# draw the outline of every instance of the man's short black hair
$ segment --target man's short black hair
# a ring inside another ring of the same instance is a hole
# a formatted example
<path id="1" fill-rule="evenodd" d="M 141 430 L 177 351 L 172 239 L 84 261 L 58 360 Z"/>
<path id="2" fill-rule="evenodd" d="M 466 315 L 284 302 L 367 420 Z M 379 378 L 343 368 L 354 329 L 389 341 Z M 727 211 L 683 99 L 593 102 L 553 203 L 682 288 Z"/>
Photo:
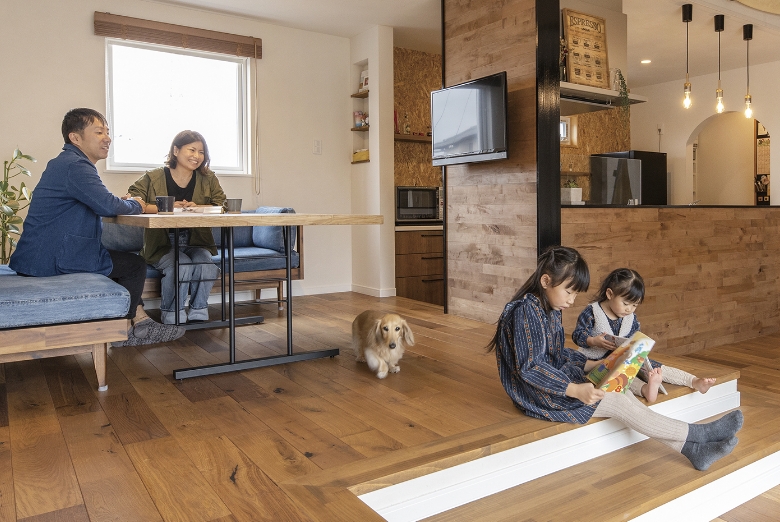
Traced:
<path id="1" fill-rule="evenodd" d="M 105 118 L 99 111 L 87 108 L 77 108 L 69 111 L 65 116 L 62 123 L 62 134 L 66 144 L 71 144 L 69 134 L 73 132 L 80 133 L 96 119 L 104 125 L 108 125 Z"/>

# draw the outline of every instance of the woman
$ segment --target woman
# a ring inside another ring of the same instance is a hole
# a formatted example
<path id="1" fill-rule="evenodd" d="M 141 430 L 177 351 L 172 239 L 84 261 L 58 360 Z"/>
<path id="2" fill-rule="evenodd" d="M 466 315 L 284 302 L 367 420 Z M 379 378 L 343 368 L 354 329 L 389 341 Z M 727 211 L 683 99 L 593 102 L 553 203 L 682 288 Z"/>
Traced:
<path id="1" fill-rule="evenodd" d="M 174 196 L 176 209 L 199 205 L 221 205 L 225 200 L 225 195 L 215 174 L 208 168 L 210 160 L 206 141 L 200 133 L 186 130 L 176 135 L 172 143 L 164 166 L 147 172 L 130 187 L 129 194 L 134 197 L 141 197 L 145 203 L 143 213 L 157 213 L 156 196 Z M 211 257 L 217 253 L 211 228 L 179 229 L 179 304 L 178 317 L 179 323 L 208 320 L 208 297 L 219 272 Z M 161 285 L 161 303 L 162 321 L 166 324 L 176 323 L 174 268 L 174 232 L 166 229 L 146 229 L 144 233 L 144 244 L 141 255 L 146 261 L 163 274 Z M 188 292 L 190 296 L 189 314 L 185 313 L 184 306 Z"/>

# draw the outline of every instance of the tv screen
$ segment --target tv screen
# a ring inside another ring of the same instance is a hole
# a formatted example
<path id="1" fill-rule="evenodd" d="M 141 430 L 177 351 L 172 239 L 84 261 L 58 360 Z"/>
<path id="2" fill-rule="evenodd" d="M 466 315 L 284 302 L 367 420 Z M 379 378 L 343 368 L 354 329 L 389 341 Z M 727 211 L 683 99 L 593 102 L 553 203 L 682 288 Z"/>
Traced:
<path id="1" fill-rule="evenodd" d="M 431 92 L 432 144 L 433 165 L 437 166 L 486 161 L 507 158 L 507 117 L 506 102 L 507 96 L 506 71 L 439 90 Z"/>

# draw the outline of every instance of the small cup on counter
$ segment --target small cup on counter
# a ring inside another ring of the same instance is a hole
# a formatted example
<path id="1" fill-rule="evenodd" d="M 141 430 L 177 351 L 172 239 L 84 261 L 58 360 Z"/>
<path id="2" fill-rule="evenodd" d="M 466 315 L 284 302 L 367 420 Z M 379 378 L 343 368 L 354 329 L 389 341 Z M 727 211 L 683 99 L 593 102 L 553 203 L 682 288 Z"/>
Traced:
<path id="1" fill-rule="evenodd" d="M 229 198 L 225 200 L 223 206 L 226 213 L 230 214 L 234 214 L 241 213 L 242 203 L 242 199 L 235 199 Z"/>
<path id="2" fill-rule="evenodd" d="M 158 214 L 173 214 L 174 210 L 175 196 L 156 196 L 156 203 Z"/>

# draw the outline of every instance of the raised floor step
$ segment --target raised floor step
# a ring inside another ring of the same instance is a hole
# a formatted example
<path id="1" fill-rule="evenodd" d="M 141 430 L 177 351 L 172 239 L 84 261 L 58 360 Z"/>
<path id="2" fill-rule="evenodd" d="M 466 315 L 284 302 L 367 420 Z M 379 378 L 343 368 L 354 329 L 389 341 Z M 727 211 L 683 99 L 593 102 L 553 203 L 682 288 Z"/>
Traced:
<path id="1" fill-rule="evenodd" d="M 643 514 L 646 521 L 669 516 L 669 510 L 704 512 L 697 505 L 706 504 L 713 515 L 692 519 L 709 520 L 773 486 L 774 476 L 780 469 L 780 437 L 762 419 L 774 396 L 763 399 L 752 397 L 745 413 L 751 415 L 740 435 L 743 439 L 734 453 L 704 473 L 694 470 L 685 458 L 655 441 L 643 441 L 644 437 L 613 420 L 601 420 L 558 433 L 538 432 L 538 440 L 527 441 L 513 448 L 408 480 L 361 493 L 358 497 L 388 521 L 434 520 L 471 520 L 478 514 L 480 520 L 522 519 L 573 520 L 572 515 L 605 497 L 608 505 L 619 506 L 614 519 L 623 521 Z M 681 387 L 669 386 L 670 394 L 652 407 L 661 413 L 690 422 L 705 419 L 739 406 L 740 398 L 736 378 L 739 374 L 730 369 L 698 363 L 699 375 L 717 375 L 719 384 L 703 395 Z M 767 437 L 763 448 L 756 448 L 752 441 L 756 432 Z M 623 505 L 611 500 L 632 492 L 639 492 Z M 665 363 L 683 367 L 691 362 L 670 358 Z M 553 517 L 551 508 L 561 505 L 564 511 Z M 570 506 L 573 498 L 583 499 L 578 508 Z M 779 409 L 768 416 L 776 420 Z M 733 492 L 724 496 L 724 487 Z"/>

